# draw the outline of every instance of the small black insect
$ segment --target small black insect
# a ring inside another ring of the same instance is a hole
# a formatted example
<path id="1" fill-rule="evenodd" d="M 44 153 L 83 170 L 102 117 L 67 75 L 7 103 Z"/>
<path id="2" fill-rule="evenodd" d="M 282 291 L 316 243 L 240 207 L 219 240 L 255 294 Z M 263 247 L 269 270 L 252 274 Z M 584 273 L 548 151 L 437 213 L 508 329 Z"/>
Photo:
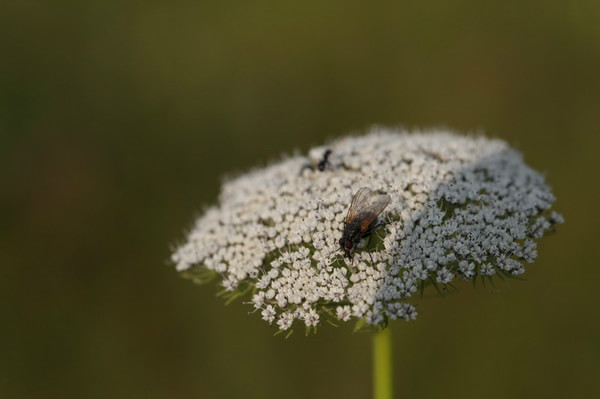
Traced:
<path id="1" fill-rule="evenodd" d="M 351 258 L 357 244 L 364 238 L 368 237 L 376 230 L 379 225 L 377 221 L 378 217 L 391 201 L 391 197 L 386 194 L 380 194 L 367 187 L 363 187 L 356 192 L 353 197 L 346 217 L 342 236 L 339 241 L 340 247 L 348 258 Z"/>
<path id="2" fill-rule="evenodd" d="M 323 172 L 327 170 L 333 169 L 333 166 L 329 160 L 330 156 L 332 153 L 332 149 L 326 149 L 323 154 L 321 158 L 318 162 L 313 158 L 310 163 L 303 165 L 300 171 L 301 176 L 305 169 L 308 169 L 314 172 L 314 171 L 319 170 L 317 171 Z"/>
<path id="3" fill-rule="evenodd" d="M 319 161 L 317 165 L 318 170 L 322 172 L 323 171 L 331 167 L 331 165 L 328 159 L 332 152 L 332 149 L 328 149 L 324 152 L 322 160 Z"/>

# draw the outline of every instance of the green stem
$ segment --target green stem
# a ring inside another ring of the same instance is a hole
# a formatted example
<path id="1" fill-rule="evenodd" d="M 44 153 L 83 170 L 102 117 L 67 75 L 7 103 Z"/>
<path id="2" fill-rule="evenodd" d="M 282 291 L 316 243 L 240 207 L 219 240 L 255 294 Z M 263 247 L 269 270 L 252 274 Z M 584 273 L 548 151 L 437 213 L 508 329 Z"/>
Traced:
<path id="1" fill-rule="evenodd" d="M 373 336 L 373 367 L 374 389 L 374 399 L 392 399 L 393 395 L 392 368 L 391 331 L 388 324 L 388 327 L 382 330 L 376 332 Z"/>

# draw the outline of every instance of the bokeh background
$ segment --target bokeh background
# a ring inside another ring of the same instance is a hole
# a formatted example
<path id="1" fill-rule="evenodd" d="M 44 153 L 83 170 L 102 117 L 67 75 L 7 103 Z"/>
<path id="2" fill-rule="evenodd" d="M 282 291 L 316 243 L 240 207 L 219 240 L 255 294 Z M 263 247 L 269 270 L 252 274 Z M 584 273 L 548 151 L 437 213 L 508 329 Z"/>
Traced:
<path id="1" fill-rule="evenodd" d="M 544 172 L 558 199 L 556 207 L 567 219 L 556 234 L 541 240 L 538 261 L 527 269 L 526 280 L 499 286 L 499 292 L 463 284 L 459 293 L 443 299 L 434 296 L 420 301 L 417 322 L 393 324 L 396 389 L 399 397 L 522 398 L 586 398 L 600 396 L 600 351 L 598 234 L 600 194 L 596 156 L 600 147 L 600 3 L 596 1 L 326 1 L 279 2 L 271 1 L 10 1 L 0 7 L 0 398 L 332 398 L 365 398 L 371 395 L 370 335 L 326 326 L 315 336 L 271 337 L 274 331 L 240 302 L 225 307 L 215 285 L 197 286 L 179 277 L 167 262 L 172 246 L 184 239 L 184 231 L 204 207 L 217 199 L 222 176 L 264 164 L 294 150 L 301 151 L 347 133 L 361 133 L 373 124 L 410 127 L 441 126 L 503 138 L 523 152 L 527 163 Z"/>

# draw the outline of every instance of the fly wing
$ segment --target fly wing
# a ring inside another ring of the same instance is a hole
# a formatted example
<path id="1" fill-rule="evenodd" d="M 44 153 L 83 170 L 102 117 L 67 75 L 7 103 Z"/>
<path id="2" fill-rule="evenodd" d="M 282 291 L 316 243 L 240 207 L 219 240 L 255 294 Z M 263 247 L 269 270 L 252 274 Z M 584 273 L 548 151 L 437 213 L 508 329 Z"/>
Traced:
<path id="1" fill-rule="evenodd" d="M 387 206 L 391 202 L 391 197 L 386 194 L 381 195 L 379 194 L 375 194 L 371 198 L 368 205 L 356 216 L 360 219 L 361 232 L 365 232 L 382 212 Z"/>
<path id="2" fill-rule="evenodd" d="M 361 224 L 361 230 L 364 231 L 387 206 L 391 200 L 390 196 L 386 194 L 379 194 L 367 187 L 363 187 L 353 197 L 346 219 L 346 224 L 358 218 Z"/>
<path id="3" fill-rule="evenodd" d="M 367 187 L 363 187 L 356 192 L 353 197 L 346 217 L 346 224 L 350 223 L 353 220 L 368 206 L 369 202 L 369 198 L 371 198 L 374 193 L 371 189 Z"/>

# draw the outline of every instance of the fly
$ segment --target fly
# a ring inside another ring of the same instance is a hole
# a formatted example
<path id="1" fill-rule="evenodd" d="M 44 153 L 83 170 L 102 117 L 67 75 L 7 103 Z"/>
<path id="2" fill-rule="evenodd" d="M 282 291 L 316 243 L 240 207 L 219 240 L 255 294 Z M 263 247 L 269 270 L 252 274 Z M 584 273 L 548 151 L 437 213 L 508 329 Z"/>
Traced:
<path id="1" fill-rule="evenodd" d="M 380 194 L 367 187 L 363 187 L 356 192 L 353 197 L 345 220 L 343 233 L 339 241 L 340 247 L 350 259 L 358 243 L 363 239 L 370 236 L 378 227 L 378 217 L 391 201 L 391 197 L 386 194 Z"/>

